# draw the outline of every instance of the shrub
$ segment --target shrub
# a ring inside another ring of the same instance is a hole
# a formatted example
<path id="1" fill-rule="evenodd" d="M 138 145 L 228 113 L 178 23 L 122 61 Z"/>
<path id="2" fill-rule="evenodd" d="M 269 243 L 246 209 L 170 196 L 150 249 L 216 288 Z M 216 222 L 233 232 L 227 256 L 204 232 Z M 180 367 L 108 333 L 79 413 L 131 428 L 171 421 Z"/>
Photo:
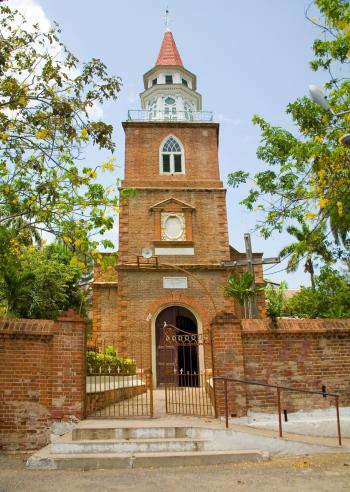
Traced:
<path id="1" fill-rule="evenodd" d="M 285 308 L 286 315 L 302 318 L 339 318 L 350 317 L 350 288 L 344 276 L 329 267 L 323 267 L 315 282 L 316 284 L 315 291 L 308 287 L 302 287 L 300 291 L 287 301 Z"/>
<path id="2" fill-rule="evenodd" d="M 109 346 L 101 352 L 89 351 L 87 353 L 87 362 L 88 374 L 120 375 L 134 375 L 136 372 L 136 362 L 132 359 L 119 357 L 113 346 Z"/>
<path id="3" fill-rule="evenodd" d="M 17 245 L 15 231 L 0 226 L 0 310 L 3 316 L 9 317 L 51 319 L 56 319 L 59 314 L 69 308 L 73 308 L 82 314 L 86 315 L 87 296 L 79 284 L 83 271 L 76 265 L 71 263 L 72 254 L 66 251 L 64 247 L 58 244 L 52 244 L 48 246 L 23 246 L 19 245 L 14 249 L 13 244 Z"/>
<path id="4" fill-rule="evenodd" d="M 282 281 L 280 285 L 276 287 L 270 285 L 265 288 L 265 295 L 267 303 L 267 315 L 273 319 L 283 316 L 286 302 L 285 290 L 287 286 L 286 282 Z"/>

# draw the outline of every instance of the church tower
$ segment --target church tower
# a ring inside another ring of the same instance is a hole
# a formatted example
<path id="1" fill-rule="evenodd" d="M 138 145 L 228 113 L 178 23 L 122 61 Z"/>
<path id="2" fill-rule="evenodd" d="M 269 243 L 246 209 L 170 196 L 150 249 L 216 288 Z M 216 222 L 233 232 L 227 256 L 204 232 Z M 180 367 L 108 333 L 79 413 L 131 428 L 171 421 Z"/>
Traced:
<path id="1" fill-rule="evenodd" d="M 219 124 L 213 121 L 212 112 L 202 110 L 202 97 L 197 91 L 197 76 L 185 68 L 171 32 L 167 26 L 155 65 L 143 76 L 144 90 L 140 95 L 141 109 L 128 111 L 128 120 L 123 123 L 125 134 L 125 177 L 121 187 L 134 189 L 134 194 L 121 205 L 119 236 L 119 251 L 116 277 L 97 281 L 94 286 L 94 330 L 113 333 L 122 340 L 126 341 L 142 332 L 147 337 L 148 347 L 143 356 L 149 359 L 154 385 L 159 386 L 166 382 L 163 364 L 164 360 L 163 323 L 175 325 L 187 332 L 202 336 L 209 332 L 211 321 L 219 311 L 236 313 L 239 318 L 239 306 L 223 295 L 221 287 L 232 272 L 232 267 L 223 267 L 223 262 L 244 256 L 229 246 L 225 195 L 226 191 L 220 179 L 218 158 Z M 197 373 L 211 367 L 211 352 L 200 347 L 197 359 L 189 362 L 196 364 Z M 174 365 L 181 365 L 178 359 Z"/>

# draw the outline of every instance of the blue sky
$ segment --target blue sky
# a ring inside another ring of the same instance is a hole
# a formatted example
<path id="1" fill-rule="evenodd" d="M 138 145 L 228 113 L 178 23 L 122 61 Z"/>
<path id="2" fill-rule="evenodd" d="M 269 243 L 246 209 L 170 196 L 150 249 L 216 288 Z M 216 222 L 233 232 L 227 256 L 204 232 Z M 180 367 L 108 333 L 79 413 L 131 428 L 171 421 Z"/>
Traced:
<path id="1" fill-rule="evenodd" d="M 10 0 L 9 4 L 26 10 L 28 18 L 44 22 L 56 20 L 62 27 L 62 41 L 82 60 L 97 57 L 103 59 L 110 73 L 122 77 L 123 85 L 119 100 L 103 109 L 103 118 L 114 124 L 117 147 L 116 157 L 120 167 L 118 175 L 122 176 L 124 145 L 121 122 L 127 118 L 127 110 L 140 108 L 138 95 L 142 90 L 142 74 L 155 65 L 164 30 L 164 10 L 169 5 L 172 31 L 185 67 L 198 76 L 198 90 L 203 96 L 203 109 L 214 111 L 214 120 L 220 122 L 220 166 L 222 179 L 225 183 L 229 172 L 240 169 L 254 172 L 262 168 L 255 155 L 259 140 L 259 131 L 251 122 L 252 115 L 259 114 L 273 124 L 292 130 L 291 123 L 284 110 L 288 102 L 306 94 L 309 82 L 320 84 L 326 80 L 322 74 L 316 74 L 309 69 L 309 62 L 312 57 L 311 45 L 316 33 L 304 16 L 304 10 L 310 0 L 252 0 L 248 1 L 228 0 L 170 0 L 164 1 L 118 0 L 105 0 L 98 2 L 91 0 Z M 282 247 L 293 240 L 286 234 L 277 234 L 265 241 L 254 230 L 258 215 L 247 211 L 238 203 L 245 195 L 245 188 L 237 190 L 228 189 L 227 202 L 230 242 L 235 248 L 243 250 L 243 232 L 251 232 L 254 251 L 264 251 L 266 256 L 276 256 Z M 278 281 L 285 279 L 291 288 L 310 283 L 301 266 L 296 274 L 272 273 L 285 267 L 285 262 L 266 273 L 266 277 Z M 99 160 L 105 157 L 90 151 L 86 160 Z"/>

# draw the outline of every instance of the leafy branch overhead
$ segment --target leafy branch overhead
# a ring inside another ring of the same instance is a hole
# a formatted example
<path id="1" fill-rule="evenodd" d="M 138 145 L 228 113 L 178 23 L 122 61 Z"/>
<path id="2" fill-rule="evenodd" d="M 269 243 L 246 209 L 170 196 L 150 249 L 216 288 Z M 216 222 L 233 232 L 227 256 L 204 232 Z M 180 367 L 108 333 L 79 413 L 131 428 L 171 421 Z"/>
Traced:
<path id="1" fill-rule="evenodd" d="M 281 231 L 289 223 L 306 221 L 311 223 L 311 229 L 316 229 L 319 223 L 327 222 L 331 229 L 336 243 L 343 246 L 349 253 L 350 229 L 350 149 L 340 144 L 339 140 L 344 134 L 349 132 L 350 122 L 350 115 L 336 117 L 330 112 L 315 104 L 306 96 L 288 105 L 286 111 L 292 119 L 297 130 L 293 133 L 269 123 L 260 116 L 254 116 L 253 121 L 261 129 L 261 144 L 257 151 L 257 157 L 266 165 L 265 169 L 252 176 L 242 170 L 229 174 L 229 184 L 234 187 L 251 180 L 253 185 L 243 203 L 249 210 L 259 210 L 262 215 L 262 221 L 258 226 L 263 236 L 268 237 L 274 231 Z M 313 43 L 314 59 L 311 63 L 312 70 L 327 70 L 329 78 L 326 88 L 328 92 L 328 102 L 335 113 L 350 110 L 350 79 L 335 75 L 334 70 L 343 64 L 343 74 L 350 61 L 350 5 L 342 0 L 315 0 L 306 14 L 310 21 L 317 25 L 320 31 L 320 38 Z M 318 17 L 311 16 L 311 8 L 318 8 Z"/>
<path id="2" fill-rule="evenodd" d="M 300 230 L 295 226 L 288 226 L 287 231 L 289 234 L 295 237 L 297 241 L 285 247 L 280 251 L 279 256 L 282 258 L 288 258 L 287 268 L 287 272 L 293 272 L 297 270 L 300 261 L 304 258 L 304 271 L 310 274 L 312 289 L 315 289 L 315 281 L 314 277 L 315 271 L 314 266 L 315 258 L 319 258 L 326 264 L 330 264 L 333 260 L 328 248 L 329 247 L 329 243 L 326 237 L 325 228 L 325 223 L 320 223 L 316 229 L 311 229 L 306 222 L 302 222 Z"/>
<path id="3" fill-rule="evenodd" d="M 49 232 L 60 238 L 75 251 L 84 253 L 96 248 L 97 242 L 92 240 L 92 235 L 98 233 L 102 234 L 113 227 L 113 217 L 119 210 L 118 183 L 115 178 L 107 188 L 98 182 L 98 172 L 103 171 L 115 171 L 114 153 L 115 147 L 112 137 L 113 126 L 93 117 L 97 106 L 107 101 L 116 99 L 121 83 L 119 78 L 108 75 L 106 67 L 100 60 L 94 58 L 83 64 L 61 43 L 59 37 L 60 31 L 57 25 L 45 33 L 37 26 L 30 26 L 22 15 L 5 5 L 0 5 L 0 144 L 0 226 L 14 222 L 20 230 L 27 227 Z M 82 165 L 83 153 L 90 144 L 109 152 L 110 156 L 105 163 Z M 111 243 L 106 240 L 103 246 L 112 247 Z"/>

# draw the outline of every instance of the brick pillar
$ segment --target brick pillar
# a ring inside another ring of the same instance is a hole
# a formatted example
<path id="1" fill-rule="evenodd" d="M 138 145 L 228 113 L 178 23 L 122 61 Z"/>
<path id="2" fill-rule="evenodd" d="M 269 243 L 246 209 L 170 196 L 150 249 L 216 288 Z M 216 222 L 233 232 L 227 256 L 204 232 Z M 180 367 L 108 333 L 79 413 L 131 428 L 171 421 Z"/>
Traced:
<path id="1" fill-rule="evenodd" d="M 243 380 L 244 378 L 244 360 L 242 334 L 241 321 L 235 317 L 232 313 L 220 313 L 211 321 L 214 376 L 223 376 Z M 228 400 L 229 416 L 239 416 L 246 415 L 247 406 L 245 385 L 228 383 Z M 215 382 L 216 407 L 218 416 L 225 416 L 225 408 L 224 385 L 222 381 Z"/>
<path id="2" fill-rule="evenodd" d="M 84 414 L 86 385 L 85 364 L 86 322 L 77 314 L 72 310 L 69 311 L 55 321 L 53 332 L 51 370 L 52 392 L 52 419 L 66 419 L 72 417 L 83 418 Z"/>

